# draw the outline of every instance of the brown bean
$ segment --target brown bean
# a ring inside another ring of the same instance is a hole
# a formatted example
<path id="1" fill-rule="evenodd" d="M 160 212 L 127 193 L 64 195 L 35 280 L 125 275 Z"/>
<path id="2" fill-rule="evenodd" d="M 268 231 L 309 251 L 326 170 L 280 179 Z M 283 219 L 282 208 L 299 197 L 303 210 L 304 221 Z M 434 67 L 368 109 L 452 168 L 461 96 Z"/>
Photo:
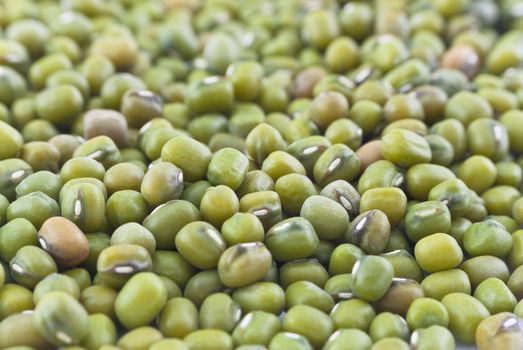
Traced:
<path id="1" fill-rule="evenodd" d="M 374 307 L 380 312 L 390 312 L 398 314 L 404 317 L 413 301 L 418 298 L 424 297 L 424 292 L 422 286 L 417 282 L 413 280 L 400 278 L 394 278 L 388 290 L 383 297 L 374 303 Z"/>
<path id="2" fill-rule="evenodd" d="M 473 47 L 464 44 L 460 44 L 452 47 L 442 56 L 441 63 L 441 67 L 447 68 L 451 68 L 455 69 L 460 70 L 466 75 L 470 78 L 474 77 L 478 72 L 481 65 L 480 58 L 478 54 Z"/>
<path id="3" fill-rule="evenodd" d="M 126 118 L 120 113 L 116 111 L 107 109 L 93 109 L 86 113 L 84 117 L 84 136 L 87 140 L 98 136 L 105 135 L 109 137 L 120 147 L 126 146 L 128 142 L 128 131 Z"/>
<path id="4" fill-rule="evenodd" d="M 45 221 L 41 227 L 37 237 L 42 248 L 50 254 L 61 267 L 71 267 L 76 266 L 87 258 L 89 251 L 89 244 L 85 235 L 74 223 L 63 217 L 51 217 Z"/>
<path id="5" fill-rule="evenodd" d="M 297 98 L 312 98 L 313 94 L 314 86 L 322 79 L 326 76 L 326 72 L 322 68 L 313 67 L 302 70 L 296 77 L 294 84 L 294 96 Z"/>
<path id="6" fill-rule="evenodd" d="M 383 157 L 380 150 L 381 146 L 381 140 L 373 140 L 362 145 L 355 153 L 359 157 L 361 166 L 360 173 L 362 173 L 368 166 L 377 161 L 383 159 Z"/>

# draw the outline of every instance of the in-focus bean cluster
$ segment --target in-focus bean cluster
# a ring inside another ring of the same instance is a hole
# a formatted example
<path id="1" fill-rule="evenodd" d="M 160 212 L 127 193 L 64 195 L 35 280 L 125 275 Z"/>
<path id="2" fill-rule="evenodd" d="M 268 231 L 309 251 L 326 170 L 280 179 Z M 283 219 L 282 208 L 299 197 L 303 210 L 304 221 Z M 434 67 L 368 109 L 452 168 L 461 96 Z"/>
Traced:
<path id="1" fill-rule="evenodd" d="M 0 0 L 0 348 L 15 350 L 77 349 L 131 350 L 453 350 L 457 343 L 476 343 L 480 350 L 523 350 L 523 54 L 523 0 L 377 0 L 371 1 L 321 0 Z"/>

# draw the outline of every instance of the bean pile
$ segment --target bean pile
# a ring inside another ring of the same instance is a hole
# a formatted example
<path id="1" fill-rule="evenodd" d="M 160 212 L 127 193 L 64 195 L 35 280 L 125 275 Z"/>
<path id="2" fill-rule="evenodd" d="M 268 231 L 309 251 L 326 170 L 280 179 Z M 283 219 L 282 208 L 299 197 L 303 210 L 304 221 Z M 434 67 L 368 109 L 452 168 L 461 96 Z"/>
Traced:
<path id="1" fill-rule="evenodd" d="M 523 350 L 523 62 L 523 1 L 519 0 L 271 0 L 0 0 L 0 348 L 15 350 L 77 349 L 127 350 L 452 350 L 460 343 L 476 344 L 480 350 Z"/>

